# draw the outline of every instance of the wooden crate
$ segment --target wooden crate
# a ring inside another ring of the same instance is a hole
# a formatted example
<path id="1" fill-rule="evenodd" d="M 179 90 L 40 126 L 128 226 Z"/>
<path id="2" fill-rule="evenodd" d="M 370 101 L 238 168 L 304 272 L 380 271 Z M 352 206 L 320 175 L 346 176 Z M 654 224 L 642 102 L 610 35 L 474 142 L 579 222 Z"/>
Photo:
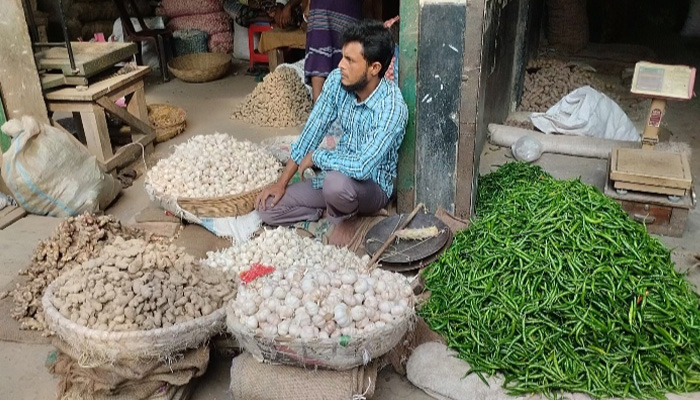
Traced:
<path id="1" fill-rule="evenodd" d="M 612 182 L 608 180 L 604 191 L 606 195 L 619 203 L 632 219 L 645 224 L 649 233 L 653 234 L 677 237 L 683 236 L 684 231 L 690 209 L 694 207 L 691 196 L 688 195 L 681 197 L 679 201 L 675 202 L 670 201 L 668 196 L 664 195 L 642 193 L 636 192 L 629 192 L 623 195 L 617 192 L 614 188 Z"/>

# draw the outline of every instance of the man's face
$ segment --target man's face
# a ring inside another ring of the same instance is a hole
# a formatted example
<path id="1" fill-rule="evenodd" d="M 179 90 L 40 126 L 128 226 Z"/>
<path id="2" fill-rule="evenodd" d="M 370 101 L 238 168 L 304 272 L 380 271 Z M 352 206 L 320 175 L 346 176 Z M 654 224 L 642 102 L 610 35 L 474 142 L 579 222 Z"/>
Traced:
<path id="1" fill-rule="evenodd" d="M 343 46 L 342 52 L 343 56 L 339 64 L 339 68 L 341 73 L 341 83 L 344 88 L 349 91 L 357 91 L 363 89 L 368 83 L 370 77 L 369 70 L 369 66 L 362 52 L 363 49 L 361 44 L 357 42 L 350 42 Z"/>

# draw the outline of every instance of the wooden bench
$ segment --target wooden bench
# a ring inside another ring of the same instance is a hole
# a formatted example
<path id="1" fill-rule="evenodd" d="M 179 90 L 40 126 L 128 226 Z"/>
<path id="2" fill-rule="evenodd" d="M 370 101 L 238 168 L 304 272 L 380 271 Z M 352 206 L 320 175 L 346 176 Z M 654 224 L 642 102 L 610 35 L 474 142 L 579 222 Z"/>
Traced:
<path id="1" fill-rule="evenodd" d="M 146 66 L 140 66 L 134 71 L 97 82 L 87 87 L 66 87 L 44 94 L 50 112 L 71 112 L 80 130 L 80 140 L 85 143 L 88 149 L 104 166 L 106 171 L 110 172 L 132 160 L 144 151 L 148 153 L 152 151 L 155 137 L 155 130 L 149 123 L 144 88 L 144 78 L 151 69 Z M 125 145 L 114 153 L 110 139 L 105 111 L 117 117 L 131 128 L 132 143 Z M 126 98 L 127 107 L 125 110 L 114 103 L 122 97 Z"/>

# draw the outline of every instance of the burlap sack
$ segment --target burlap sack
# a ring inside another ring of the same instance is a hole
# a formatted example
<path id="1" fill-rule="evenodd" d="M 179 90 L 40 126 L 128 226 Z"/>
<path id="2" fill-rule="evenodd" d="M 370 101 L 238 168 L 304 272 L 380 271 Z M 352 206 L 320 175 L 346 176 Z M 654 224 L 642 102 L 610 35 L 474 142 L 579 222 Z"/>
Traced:
<path id="1" fill-rule="evenodd" d="M 231 392 L 233 400 L 315 400 L 338 399 L 370 399 L 375 391 L 377 375 L 377 364 L 373 363 L 364 367 L 359 367 L 344 371 L 337 371 L 306 369 L 288 366 L 279 366 L 262 363 L 255 360 L 251 354 L 246 352 L 233 359 L 231 370 Z"/>
<path id="2" fill-rule="evenodd" d="M 443 338 L 437 333 L 431 330 L 422 317 L 417 317 L 414 329 L 408 331 L 398 345 L 383 357 L 384 364 L 391 365 L 394 371 L 400 375 L 406 375 L 406 366 L 409 359 L 414 350 L 424 343 L 434 342 L 445 343 Z"/>
<path id="3" fill-rule="evenodd" d="M 59 350 L 47 362 L 50 373 L 59 376 L 58 393 L 58 400 L 88 399 L 101 400 L 120 400 L 171 399 L 176 395 L 182 397 L 187 391 L 178 389 L 189 384 L 195 378 L 205 374 L 209 360 L 209 347 L 205 346 L 187 351 L 167 362 L 156 359 L 123 360 L 93 368 L 84 368 L 80 366 L 72 347 L 55 337 L 53 343 Z"/>
<path id="4" fill-rule="evenodd" d="M 589 41 L 589 32 L 588 19 L 586 5 L 586 0 L 547 0 L 548 23 L 547 36 L 551 45 L 557 48 L 565 51 L 574 53 L 585 48 Z"/>

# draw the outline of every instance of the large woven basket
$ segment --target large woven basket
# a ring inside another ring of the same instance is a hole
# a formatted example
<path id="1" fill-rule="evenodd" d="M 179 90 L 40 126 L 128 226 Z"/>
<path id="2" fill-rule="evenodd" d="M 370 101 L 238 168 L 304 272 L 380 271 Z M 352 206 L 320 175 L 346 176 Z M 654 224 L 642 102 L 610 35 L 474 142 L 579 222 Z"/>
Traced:
<path id="1" fill-rule="evenodd" d="M 61 315 L 53 304 L 53 292 L 55 288 L 65 284 L 70 277 L 71 273 L 61 276 L 47 287 L 42 298 L 42 305 L 44 309 L 46 323 L 51 331 L 73 348 L 76 354 L 80 354 L 79 364 L 84 367 L 91 367 L 114 362 L 118 360 L 149 359 L 155 358 L 166 359 L 186 349 L 196 348 L 225 329 L 225 309 L 221 308 L 211 314 L 183 323 L 164 328 L 137 331 L 115 332 L 96 330 L 77 324 Z"/>
<path id="2" fill-rule="evenodd" d="M 239 194 L 209 198 L 187 198 L 183 197 L 175 198 L 156 191 L 148 182 L 144 182 L 144 186 L 151 199 L 159 202 L 164 209 L 180 216 L 182 209 L 197 218 L 212 218 L 237 217 L 245 215 L 251 212 L 255 209 L 255 199 L 262 190 L 262 187 L 251 191 Z M 197 221 L 189 221 L 191 222 L 198 223 Z"/>
<path id="3" fill-rule="evenodd" d="M 149 121 L 156 129 L 156 142 L 160 143 L 170 139 L 176 136 L 184 131 L 186 127 L 186 114 L 183 109 L 171 105 L 163 104 L 152 104 L 147 107 L 148 109 Z"/>
<path id="4" fill-rule="evenodd" d="M 351 337 L 347 340 L 331 339 L 316 339 L 306 340 L 281 337 L 269 338 L 254 335 L 249 329 L 240 323 L 230 307 L 227 307 L 227 328 L 236 338 L 240 345 L 258 361 L 277 364 L 337 370 L 348 370 L 362 365 L 366 365 L 372 360 L 382 356 L 392 350 L 399 342 L 413 325 L 415 321 L 415 314 L 413 309 L 409 309 L 403 317 L 393 324 L 389 324 L 373 331 L 369 335 L 362 337 Z"/>
<path id="5" fill-rule="evenodd" d="M 212 81 L 220 78 L 228 73 L 231 62 L 231 55 L 220 53 L 199 53 L 197 54 L 191 54 L 175 58 L 168 63 L 168 67 L 171 73 L 181 80 L 186 82 L 199 83 Z"/>
<path id="6" fill-rule="evenodd" d="M 211 198 L 185 198 L 181 197 L 177 199 L 178 204 L 185 210 L 199 217 L 232 217 L 244 215 L 253 211 L 255 207 L 255 201 L 262 188 L 240 194 Z"/>

